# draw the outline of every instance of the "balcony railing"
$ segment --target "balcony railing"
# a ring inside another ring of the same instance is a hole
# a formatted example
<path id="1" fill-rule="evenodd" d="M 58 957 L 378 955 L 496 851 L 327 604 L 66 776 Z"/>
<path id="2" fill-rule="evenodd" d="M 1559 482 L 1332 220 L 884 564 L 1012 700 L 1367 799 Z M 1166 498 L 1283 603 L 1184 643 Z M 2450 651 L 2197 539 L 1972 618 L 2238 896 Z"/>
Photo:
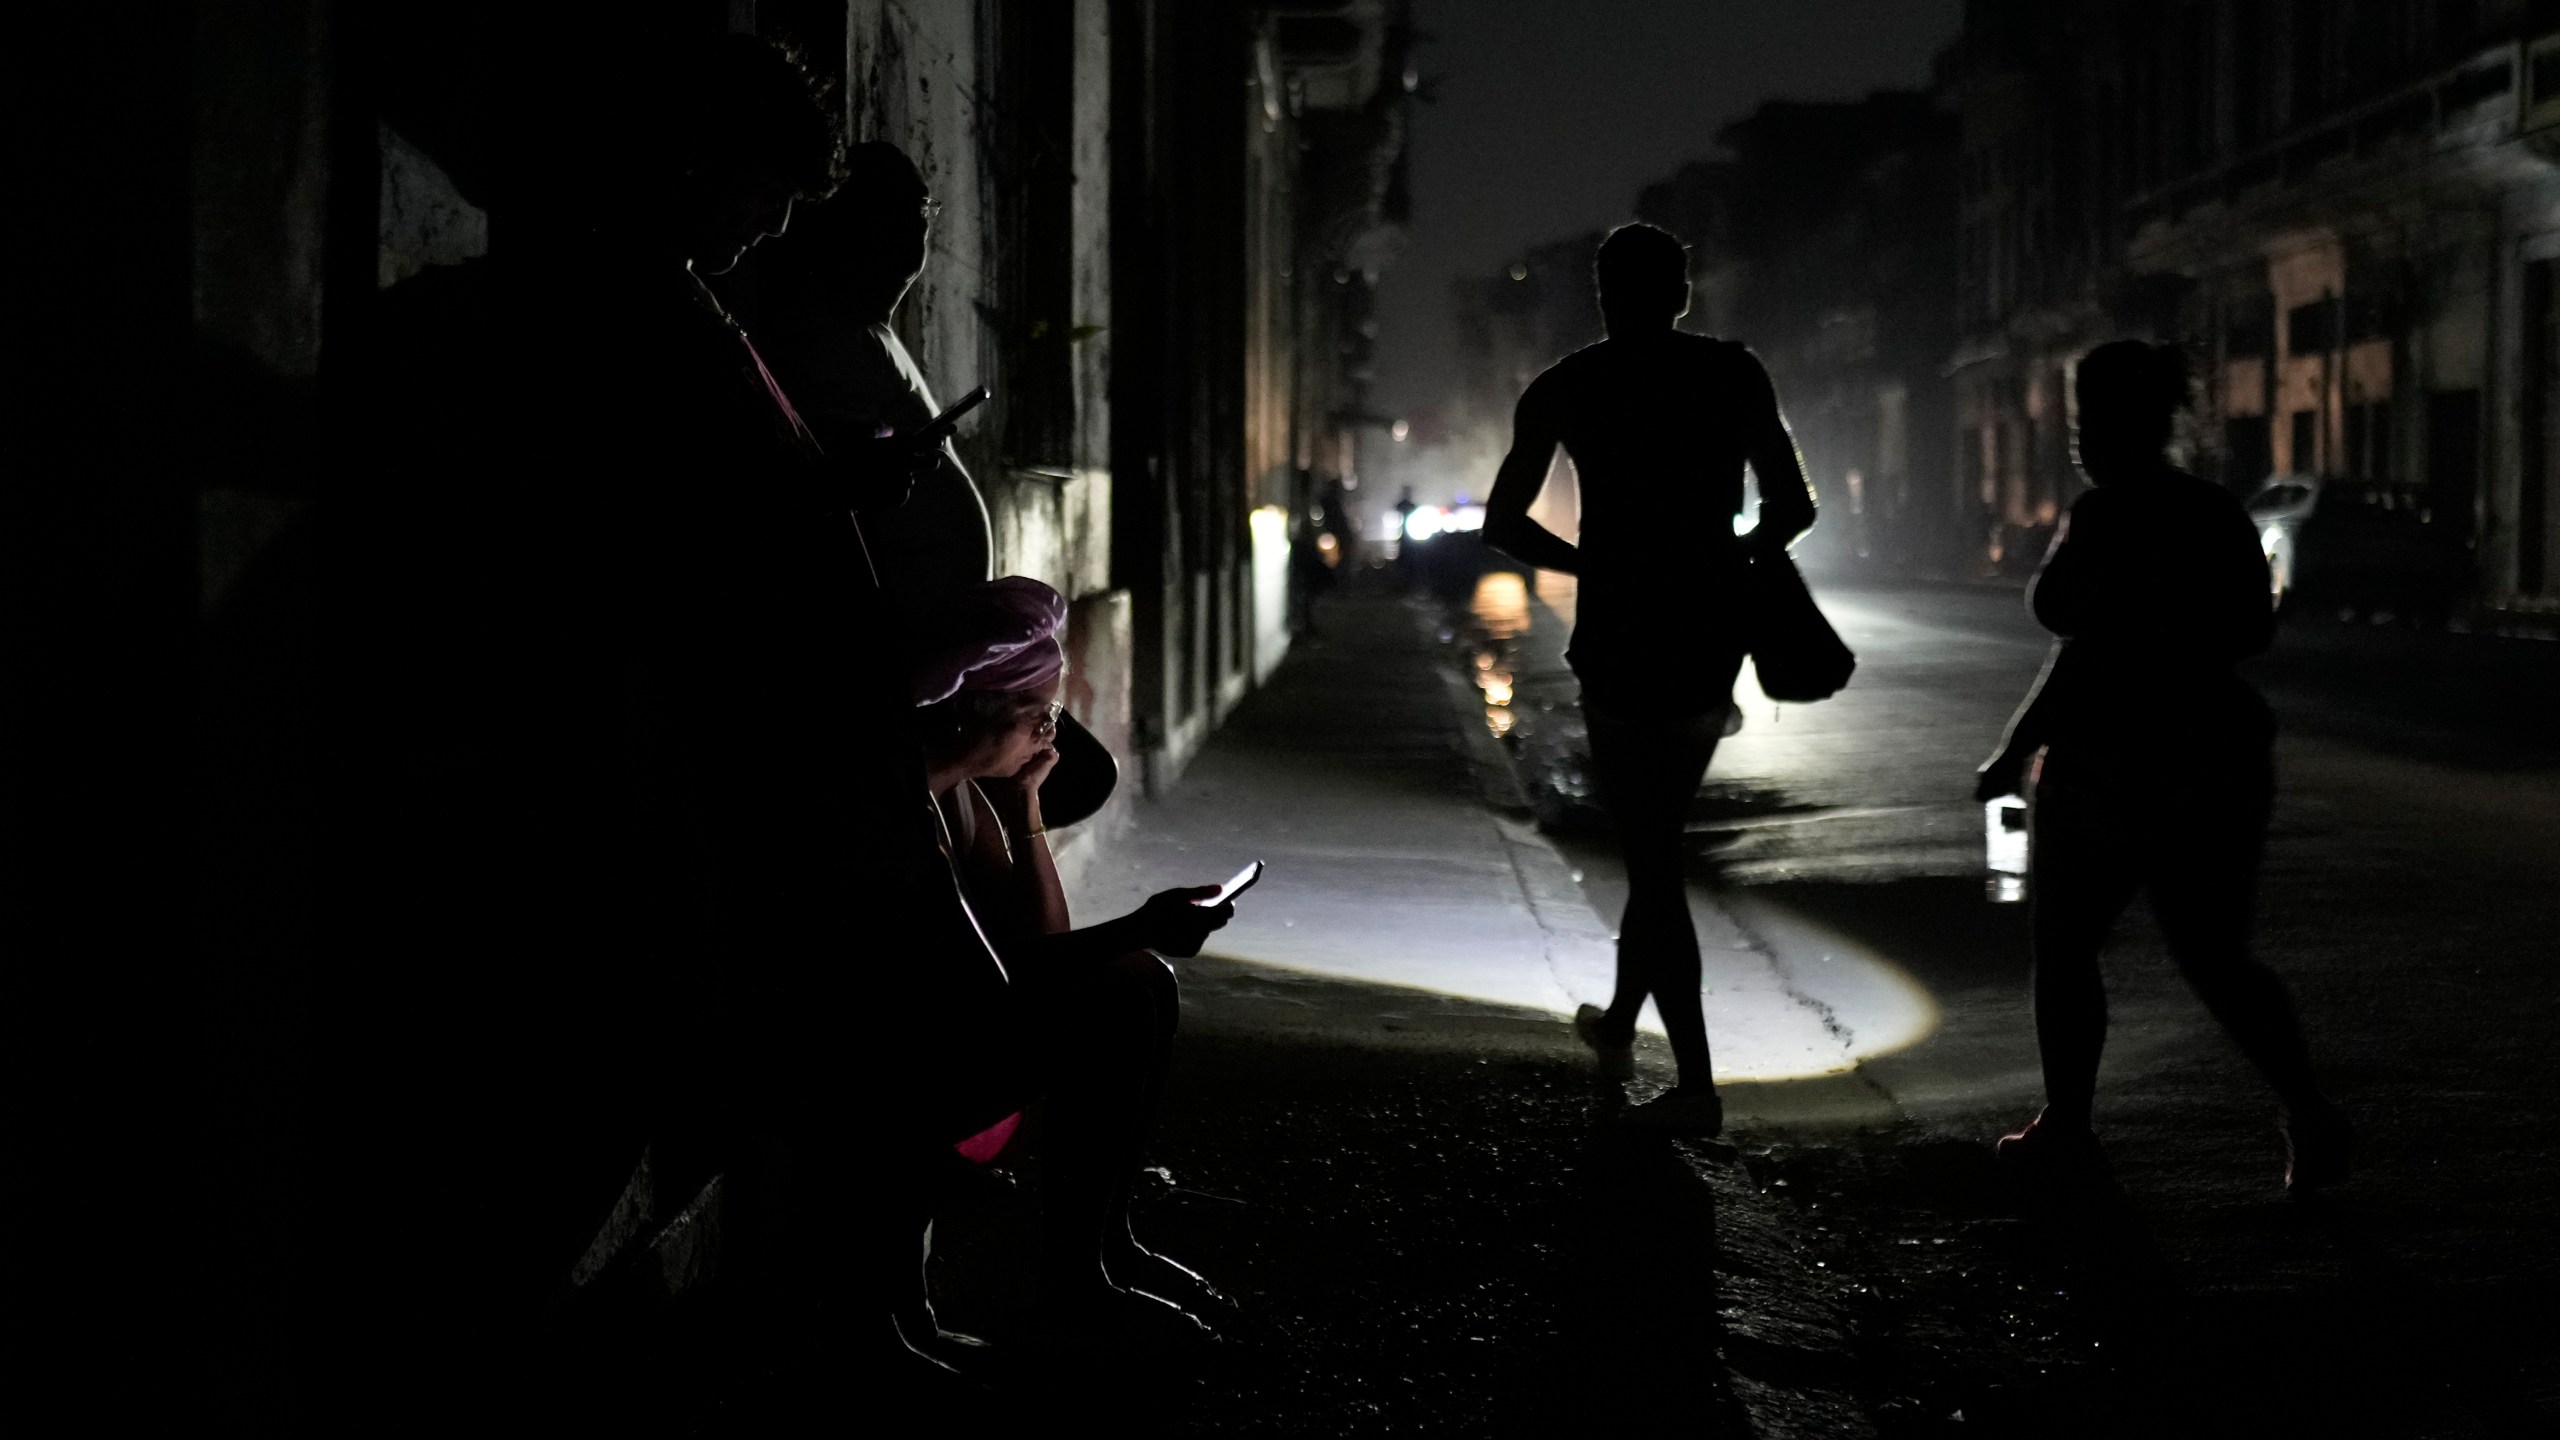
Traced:
<path id="1" fill-rule="evenodd" d="M 2132 198 L 2121 207 L 2128 238 L 2153 223 L 2174 221 L 2207 204 L 2234 202 L 2262 186 L 2297 183 L 2325 164 L 2344 157 L 2376 155 L 2413 138 L 2495 123 L 2505 136 L 2560 123 L 2560 32 L 2530 40 L 2505 42 L 2378 97 L 2295 130 L 2213 167 Z"/>

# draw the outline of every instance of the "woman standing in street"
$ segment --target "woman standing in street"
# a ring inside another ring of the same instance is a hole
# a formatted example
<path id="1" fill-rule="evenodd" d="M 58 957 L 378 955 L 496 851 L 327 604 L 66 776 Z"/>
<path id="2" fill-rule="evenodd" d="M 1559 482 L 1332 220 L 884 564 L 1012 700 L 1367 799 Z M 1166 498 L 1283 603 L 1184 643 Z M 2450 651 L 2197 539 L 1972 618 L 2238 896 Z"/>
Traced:
<path id="1" fill-rule="evenodd" d="M 2031 788 L 2034 1013 L 2048 1099 L 2042 1114 L 1997 1147 L 2009 1163 L 2084 1162 L 2097 1154 L 2090 1116 L 2108 1019 L 2098 957 L 2111 928 L 2138 890 L 2147 893 L 2170 952 L 2190 985 L 2275 1090 L 2284 1106 L 2288 1189 L 2298 1192 L 2345 1177 L 2351 1126 L 2316 1086 L 2293 1004 L 2282 982 L 2250 954 L 2255 881 L 2274 791 L 2271 714 L 2235 664 L 2266 649 L 2274 631 L 2268 571 L 2247 513 L 2228 493 L 2174 467 L 2165 454 L 2175 413 L 2187 402 L 2184 363 L 2176 351 L 2131 340 L 2102 345 L 2081 361 L 2076 378 L 2079 462 L 2094 487 L 2075 503 L 2029 594 L 2034 615 L 2060 639 L 2054 658 L 1976 784 L 1985 800 Z"/>

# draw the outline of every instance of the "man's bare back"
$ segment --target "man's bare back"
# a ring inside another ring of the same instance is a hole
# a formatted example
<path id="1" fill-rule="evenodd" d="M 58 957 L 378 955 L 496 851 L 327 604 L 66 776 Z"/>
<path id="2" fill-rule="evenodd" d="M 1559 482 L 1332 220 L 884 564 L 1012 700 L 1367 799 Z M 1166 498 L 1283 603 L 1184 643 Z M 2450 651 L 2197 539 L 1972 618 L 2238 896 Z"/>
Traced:
<path id="1" fill-rule="evenodd" d="M 1621 1114 L 1621 1123 L 1648 1129 L 1713 1136 L 1723 1125 L 1702 1006 L 1700 953 L 1685 894 L 1683 830 L 1689 804 L 1711 762 L 1746 643 L 1741 580 L 1755 552 L 1776 556 L 1814 520 L 1813 498 L 1764 369 L 1744 346 L 1674 330 L 1689 301 L 1686 249 L 1669 233 L 1642 224 L 1619 227 L 1600 246 L 1594 269 L 1608 339 L 1565 358 L 1533 381 L 1516 409 L 1514 441 L 1488 502 L 1485 540 L 1527 563 L 1580 577 L 1577 625 L 1567 656 L 1582 684 L 1594 796 L 1613 821 L 1629 887 L 1620 920 L 1617 977 L 1608 1006 L 1580 1006 L 1574 1033 L 1595 1051 L 1605 1076 L 1631 1074 L 1633 1030 L 1648 998 L 1656 1005 L 1681 1074 L 1678 1086 Z M 1528 516 L 1560 445 L 1575 463 L 1583 503 L 1578 543 L 1565 541 Z M 1737 538 L 1745 465 L 1758 477 L 1763 499 L 1758 527 Z"/>
<path id="2" fill-rule="evenodd" d="M 1535 379 L 1518 403 L 1514 441 L 1489 501 L 1488 534 L 1493 543 L 1529 563 L 1578 575 L 1581 582 L 1571 660 L 1588 688 L 1646 707 L 1704 705 L 1714 677 L 1693 672 L 1695 658 L 1741 654 L 1734 585 L 1754 547 L 1780 548 L 1811 525 L 1815 504 L 1764 368 L 1744 345 L 1662 327 L 1617 335 L 1568 356 Z M 1581 497 L 1581 532 L 1574 543 L 1552 534 L 1526 515 L 1560 444 L 1574 463 Z M 1760 522 L 1748 539 L 1735 536 L 1733 521 L 1743 510 L 1745 464 L 1761 482 Z"/>

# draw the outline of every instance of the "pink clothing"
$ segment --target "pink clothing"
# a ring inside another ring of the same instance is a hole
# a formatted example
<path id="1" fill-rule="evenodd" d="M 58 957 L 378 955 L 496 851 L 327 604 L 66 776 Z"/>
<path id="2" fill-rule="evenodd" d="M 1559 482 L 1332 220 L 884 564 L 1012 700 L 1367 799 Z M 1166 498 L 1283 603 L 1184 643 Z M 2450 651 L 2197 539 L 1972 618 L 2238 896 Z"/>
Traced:
<path id="1" fill-rule="evenodd" d="M 1056 590 L 1036 580 L 1014 576 L 971 587 L 948 596 L 931 615 L 922 618 L 913 681 L 914 702 L 919 706 L 935 704 L 961 692 L 1038 693 L 1054 685 L 1065 668 L 1065 655 L 1057 637 L 1066 619 L 1066 601 Z"/>
<path id="2" fill-rule="evenodd" d="M 1019 1127 L 1023 1115 L 1016 1111 L 981 1133 L 959 1142 L 953 1147 L 964 1159 L 981 1166 L 990 1164 L 999 1157 Z"/>

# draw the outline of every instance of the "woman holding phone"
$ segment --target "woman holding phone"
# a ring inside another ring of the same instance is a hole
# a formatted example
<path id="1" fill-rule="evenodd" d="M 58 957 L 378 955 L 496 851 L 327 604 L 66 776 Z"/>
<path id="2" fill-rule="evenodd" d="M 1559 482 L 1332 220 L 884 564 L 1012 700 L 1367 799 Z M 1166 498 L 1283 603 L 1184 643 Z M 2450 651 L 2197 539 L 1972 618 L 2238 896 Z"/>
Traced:
<path id="1" fill-rule="evenodd" d="M 1163 956 L 1190 957 L 1234 914 L 1216 885 L 1166 890 L 1120 918 L 1077 929 L 1047 846 L 1039 787 L 1056 761 L 1055 727 L 1065 663 L 1057 635 L 1066 615 L 1064 597 L 1038 581 L 1013 576 L 958 592 L 923 635 L 913 672 L 918 729 L 934 812 L 969 906 L 1006 970 L 1003 998 L 995 1002 L 999 1072 L 957 1099 L 948 1128 L 962 1155 L 984 1164 L 1003 1149 L 1027 1106 L 1044 1163 L 1041 1297 L 1049 1321 L 1062 1334 L 1140 1325 L 1206 1336 L 1195 1308 L 1226 1299 L 1191 1269 L 1145 1249 L 1130 1232 L 1129 1202 L 1163 1090 L 1178 1015 L 1176 979 Z"/>

